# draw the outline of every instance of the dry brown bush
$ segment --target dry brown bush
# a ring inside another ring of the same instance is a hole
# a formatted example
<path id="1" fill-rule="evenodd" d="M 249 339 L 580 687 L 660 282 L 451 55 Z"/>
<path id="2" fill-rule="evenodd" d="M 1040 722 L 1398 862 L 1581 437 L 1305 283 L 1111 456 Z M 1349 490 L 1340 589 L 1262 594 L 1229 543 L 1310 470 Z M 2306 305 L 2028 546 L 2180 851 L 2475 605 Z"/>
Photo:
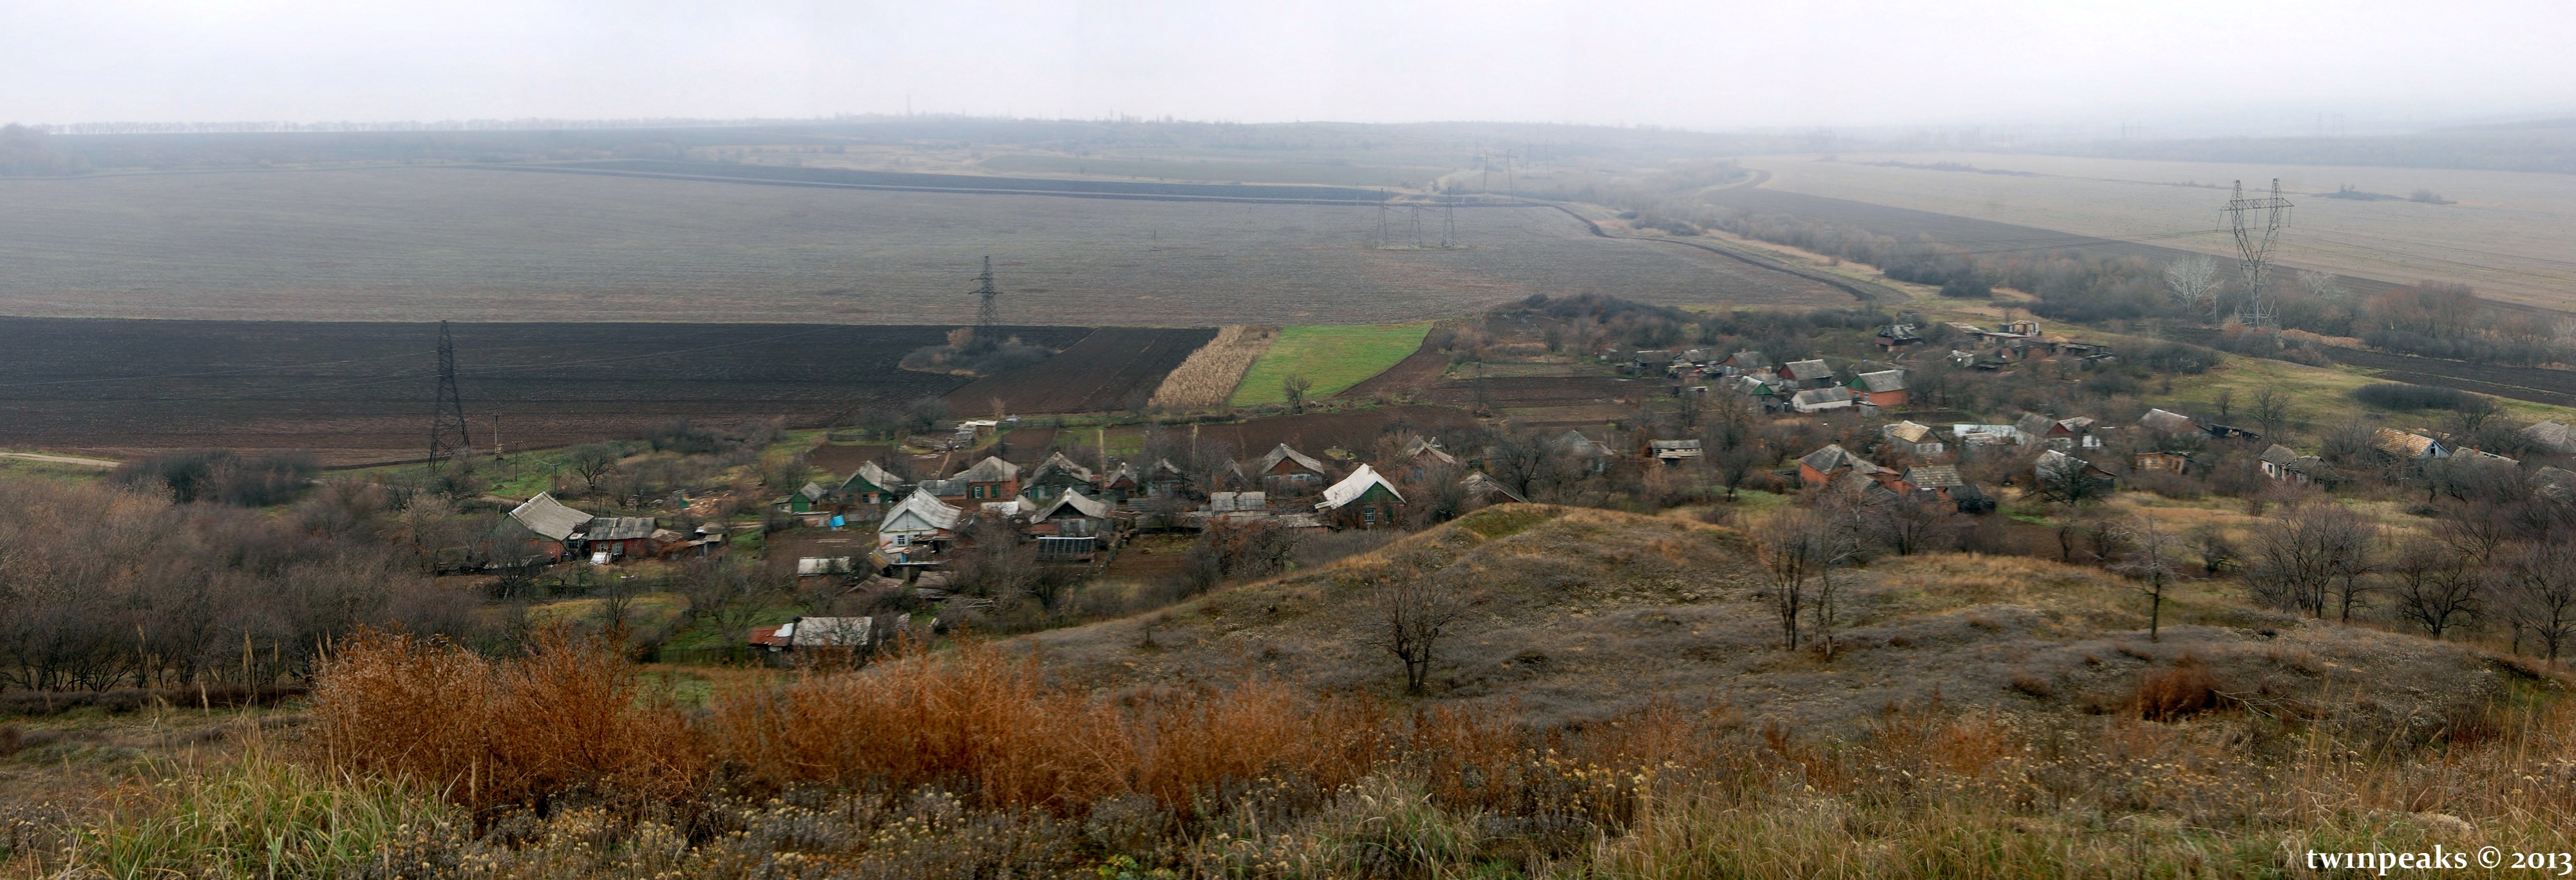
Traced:
<path id="1" fill-rule="evenodd" d="M 1276 328 L 1261 326 L 1229 325 L 1220 329 L 1216 337 L 1193 353 L 1167 375 L 1147 405 L 1172 410 L 1206 409 L 1222 406 L 1254 362 L 1276 339 Z"/>
<path id="2" fill-rule="evenodd" d="M 1226 688 L 1164 689 L 1111 699 L 1045 685 L 1035 660 L 1009 657 L 988 646 L 972 645 L 939 656 L 916 651 L 861 673 L 809 675 L 772 691 L 741 694 L 718 704 L 708 722 L 722 752 L 753 781 L 777 788 L 800 783 L 873 784 L 900 791 L 931 784 L 974 794 L 988 808 L 1041 808 L 1071 814 L 1118 795 L 1145 794 L 1169 808 L 1188 810 L 1204 797 L 1266 774 L 1281 775 L 1328 791 L 1368 773 L 1382 748 L 1383 721 L 1372 707 L 1273 682 L 1247 680 Z"/>
<path id="3" fill-rule="evenodd" d="M 702 790 L 713 769 L 706 749 L 670 702 L 642 692 L 631 665 L 615 648 L 618 637 L 582 638 L 558 631 L 541 635 L 524 659 L 496 664 L 441 640 L 368 633 L 347 642 L 326 665 L 314 690 L 314 744 L 333 767 L 412 781 L 476 811 L 540 803 L 559 794 L 581 793 L 628 805 L 678 800 Z"/>
<path id="4" fill-rule="evenodd" d="M 2142 718 L 2164 722 L 2220 706 L 2221 701 L 2216 680 L 2206 665 L 2186 654 L 2169 670 L 2148 672 L 2142 676 L 2134 698 Z"/>

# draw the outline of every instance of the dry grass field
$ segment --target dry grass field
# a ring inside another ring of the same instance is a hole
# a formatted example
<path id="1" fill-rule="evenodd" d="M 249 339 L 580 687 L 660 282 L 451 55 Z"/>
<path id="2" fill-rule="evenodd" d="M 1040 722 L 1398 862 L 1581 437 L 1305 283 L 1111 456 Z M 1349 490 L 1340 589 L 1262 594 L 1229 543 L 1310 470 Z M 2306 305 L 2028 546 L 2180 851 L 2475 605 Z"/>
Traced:
<path id="1" fill-rule="evenodd" d="M 2374 167 L 2266 166 L 1975 153 L 1845 154 L 1828 163 L 1815 156 L 1762 156 L 1746 164 L 1773 174 L 1764 188 L 2076 233 L 2113 237 L 2223 228 L 2220 210 L 2235 179 L 2268 192 L 2270 178 L 2281 177 L 2284 194 L 2298 206 L 2279 255 L 2289 265 L 2404 283 L 2427 278 L 2466 282 L 2500 299 L 2560 310 L 2576 307 L 2576 176 L 2539 173 Z M 2233 253 L 2227 235 L 2220 234 L 2161 240 L 2158 244 L 2222 255 Z M 2321 197 L 2344 186 L 2397 199 L 2361 200 Z M 1892 167 L 1883 162 L 1925 165 L 1956 163 L 1995 173 Z M 2423 204 L 2404 199 L 2422 188 L 2457 204 Z"/>
<path id="2" fill-rule="evenodd" d="M 895 192 L 569 174 L 509 173 L 461 167 L 382 167 L 323 171 L 248 171 L 0 180 L 0 313 L 52 316 L 323 320 L 717 321 L 912 324 L 962 323 L 973 317 L 972 274 L 988 254 L 1002 278 L 1004 319 L 1015 324 L 1221 325 L 1235 323 L 1371 323 L 1439 317 L 1529 295 L 1597 292 L 1663 304 L 1846 305 L 1850 297 L 1810 281 L 1669 245 L 1593 237 L 1583 224 L 1555 209 L 1461 209 L 1457 222 L 1465 250 L 1374 250 L 1375 209 L 1342 206 L 1129 201 L 1045 196 Z"/>
<path id="3" fill-rule="evenodd" d="M 1203 409 L 1222 406 L 1252 365 L 1277 337 L 1277 327 L 1238 325 L 1223 326 L 1211 341 L 1194 352 L 1167 376 L 1153 394 L 1150 405 L 1173 410 Z"/>

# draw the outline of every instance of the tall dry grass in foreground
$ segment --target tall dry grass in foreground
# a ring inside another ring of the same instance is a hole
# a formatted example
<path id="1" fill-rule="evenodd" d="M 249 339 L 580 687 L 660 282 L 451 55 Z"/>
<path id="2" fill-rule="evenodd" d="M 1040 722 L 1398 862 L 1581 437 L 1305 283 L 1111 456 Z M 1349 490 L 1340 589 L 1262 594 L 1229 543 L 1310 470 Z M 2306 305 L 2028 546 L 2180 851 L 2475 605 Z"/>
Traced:
<path id="1" fill-rule="evenodd" d="M 1149 401 L 1148 405 L 1173 410 L 1208 409 L 1222 406 L 1260 355 L 1276 340 L 1276 328 L 1263 326 L 1227 325 L 1208 343 L 1192 353 L 1164 379 Z"/>
<path id="2" fill-rule="evenodd" d="M 1891 877 L 2230 876 L 2301 874 L 2299 853 L 2566 846 L 2576 839 L 2576 719 L 2557 677 L 2529 675 L 2483 706 L 2392 726 L 2337 714 L 2337 705 L 2194 699 L 2209 672 L 2184 663 L 2144 676 L 2134 704 L 2106 715 L 1960 713 L 1939 703 L 1889 707 L 1854 733 L 1825 738 L 1738 718 L 1724 707 L 1656 700 L 1633 712 L 1570 727 L 1532 730 L 1508 706 L 1440 707 L 1409 713 L 1274 681 L 1109 695 L 1049 686 L 1035 662 L 980 645 L 735 694 L 695 715 L 656 700 L 601 651 L 561 642 L 525 660 L 491 663 L 418 642 L 379 638 L 342 652 L 322 684 L 302 784 L 331 790 L 358 829 L 376 815 L 416 818 L 312 851 L 294 875 L 537 877 L 997 876 L 1378 877 Z M 121 812 L 89 838 L 158 840 L 161 864 L 251 864 L 205 854 L 241 836 L 140 833 L 169 814 L 222 814 L 247 797 L 237 779 L 279 772 L 257 762 L 197 772 L 165 786 L 169 812 Z M 539 698 L 577 703 L 551 710 L 615 746 L 493 724 L 503 706 Z M 478 794 L 457 788 L 458 767 L 540 768 L 545 772 Z"/>

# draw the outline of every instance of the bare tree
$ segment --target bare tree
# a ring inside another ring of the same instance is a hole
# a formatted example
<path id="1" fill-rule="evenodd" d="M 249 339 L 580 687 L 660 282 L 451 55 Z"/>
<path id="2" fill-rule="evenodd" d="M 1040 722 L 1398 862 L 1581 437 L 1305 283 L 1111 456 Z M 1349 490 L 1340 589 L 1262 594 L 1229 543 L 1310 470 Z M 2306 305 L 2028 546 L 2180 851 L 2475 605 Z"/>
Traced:
<path id="1" fill-rule="evenodd" d="M 2265 437 L 2277 441 L 2285 427 L 2291 420 L 2292 416 L 2290 407 L 2291 395 L 2275 387 L 2266 386 L 2256 393 L 2251 414 L 2262 429 Z"/>
<path id="2" fill-rule="evenodd" d="M 1302 408 L 1307 396 L 1314 384 L 1312 379 L 1300 373 L 1291 373 L 1283 379 L 1282 388 L 1286 401 L 1292 412 L 1302 413 Z"/>
<path id="3" fill-rule="evenodd" d="M 2438 541 L 2415 539 L 2400 547 L 2388 567 L 2396 595 L 2396 609 L 2400 617 L 2421 627 L 2430 636 L 2437 639 L 2475 612 L 2486 588 L 2486 573 L 2470 564 L 2456 549 Z"/>
<path id="4" fill-rule="evenodd" d="M 2302 610 L 2322 619 L 2330 593 L 2346 572 L 2365 571 L 2370 542 L 2377 536 L 2377 528 L 2359 515 L 2328 500 L 2294 504 L 2256 528 L 2247 576 L 2259 596 L 2276 607 Z"/>
<path id="5" fill-rule="evenodd" d="M 2165 278 L 2173 301 L 2183 310 L 2194 313 L 2209 312 L 2215 320 L 2217 295 L 2221 286 L 2215 262 L 2209 256 L 2193 255 L 2176 260 L 2165 269 Z"/>
<path id="6" fill-rule="evenodd" d="M 2184 545 L 2181 537 L 2163 527 L 2151 518 L 2139 514 L 2125 527 L 2127 552 L 2124 558 L 2111 566 L 2113 571 L 2127 575 L 2137 582 L 2136 590 L 2150 599 L 2150 641 L 2159 641 L 2161 609 L 2170 583 L 2182 565 Z"/>
<path id="7" fill-rule="evenodd" d="M 566 469 L 576 476 L 582 478 L 589 491 L 597 492 L 602 479 L 619 469 L 619 457 L 614 449 L 602 444 L 592 444 L 576 447 L 568 452 L 565 463 Z"/>
<path id="8" fill-rule="evenodd" d="M 2527 633 L 2536 639 L 2548 660 L 2555 662 L 2576 638 L 2576 545 L 2559 541 L 2530 547 L 2516 555 L 2505 571 L 2509 620 L 2519 633 Z"/>
<path id="9" fill-rule="evenodd" d="M 1892 502 L 1863 508 L 1863 520 L 1880 543 L 1902 556 L 1939 550 L 1951 543 L 1955 537 L 1953 522 L 1957 517 L 1954 507 L 1935 498 L 1909 497 Z"/>
<path id="10" fill-rule="evenodd" d="M 1378 577 L 1363 587 L 1362 607 L 1366 616 L 1358 640 L 1361 644 L 1383 650 L 1396 657 L 1404 666 L 1408 694 L 1420 694 L 1436 655 L 1436 648 L 1451 626 L 1464 616 L 1471 602 L 1449 586 L 1424 577 Z"/>
<path id="11" fill-rule="evenodd" d="M 1822 515 L 1810 508 L 1796 508 L 1779 513 L 1762 535 L 1759 550 L 1769 588 L 1767 596 L 1781 628 L 1784 650 L 1795 651 L 1802 640 L 1802 621 L 1810 612 L 1811 584 L 1835 556 L 1830 526 Z"/>

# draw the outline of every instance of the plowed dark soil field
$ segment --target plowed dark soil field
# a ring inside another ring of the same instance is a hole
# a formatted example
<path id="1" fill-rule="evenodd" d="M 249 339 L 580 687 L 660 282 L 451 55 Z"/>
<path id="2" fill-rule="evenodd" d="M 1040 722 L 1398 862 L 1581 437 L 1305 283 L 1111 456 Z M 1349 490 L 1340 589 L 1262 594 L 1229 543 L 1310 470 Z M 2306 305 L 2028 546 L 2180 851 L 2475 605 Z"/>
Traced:
<path id="1" fill-rule="evenodd" d="M 1176 366 L 1217 334 L 1215 328 L 1111 328 L 1100 328 L 1048 360 L 1027 367 L 979 379 L 947 395 L 945 399 L 954 412 L 980 418 L 990 413 L 999 399 L 1005 412 L 1016 414 L 1090 413 L 1125 408 L 1140 394 L 1148 396 Z"/>
<path id="2" fill-rule="evenodd" d="M 186 448 L 311 451 L 330 464 L 392 462 L 424 453 L 435 381 L 435 324 L 252 322 L 0 318 L 0 447 L 74 450 L 115 457 Z M 494 413 L 499 413 L 501 438 L 511 449 L 551 446 L 628 436 L 681 417 L 715 425 L 784 416 L 794 425 L 814 425 L 871 407 L 897 408 L 954 390 L 968 379 L 902 370 L 896 364 L 909 350 L 940 343 L 948 327 L 733 324 L 454 324 L 462 397 L 476 446 L 489 447 Z M 1088 328 L 1019 327 L 1007 331 L 1050 347 L 1070 345 Z"/>
<path id="3" fill-rule="evenodd" d="M 1238 456 L 1248 460 L 1266 453 L 1282 442 L 1310 455 L 1320 455 L 1325 449 L 1337 447 L 1365 454 L 1388 427 L 1400 423 L 1426 434 L 1439 427 L 1460 427 L 1475 424 L 1474 418 L 1463 410 L 1448 407 L 1411 405 L 1370 408 L 1343 412 L 1257 418 L 1231 424 L 1201 426 L 1199 433 L 1201 440 L 1232 445 Z"/>

